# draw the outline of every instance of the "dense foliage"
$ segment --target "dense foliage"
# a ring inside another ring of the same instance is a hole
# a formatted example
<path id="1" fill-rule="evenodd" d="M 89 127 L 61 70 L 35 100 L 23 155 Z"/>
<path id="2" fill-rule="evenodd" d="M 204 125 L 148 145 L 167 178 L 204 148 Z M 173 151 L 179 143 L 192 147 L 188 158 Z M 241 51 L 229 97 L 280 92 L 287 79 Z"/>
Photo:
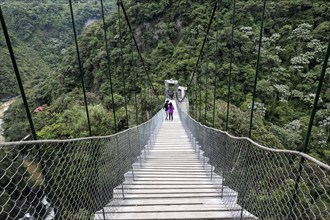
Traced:
<path id="1" fill-rule="evenodd" d="M 1 6 L 8 28 L 15 54 L 30 106 L 32 110 L 43 101 L 44 93 L 53 89 L 45 83 L 59 66 L 68 47 L 73 44 L 73 34 L 68 1 L 55 1 L 45 0 L 41 2 L 36 0 L 22 1 L 2 1 Z M 29 212 L 35 219 L 40 219 L 49 214 L 51 208 L 41 202 L 47 197 L 51 196 L 50 202 L 54 205 L 59 195 L 45 194 L 44 179 L 47 175 L 40 175 L 37 180 L 33 177 L 40 174 L 40 163 L 34 159 L 36 151 L 30 152 L 25 149 L 17 148 L 18 152 L 4 149 L 0 149 L 1 169 L 7 169 L 0 181 L 2 192 L 0 200 L 1 211 L 0 218 L 5 220 L 9 217 L 14 219 L 22 218 Z M 19 94 L 18 87 L 1 26 L 0 29 L 0 102 Z M 21 102 L 18 98 L 7 113 L 5 129 L 10 140 L 20 140 L 31 132 L 27 122 L 25 110 Z M 86 0 L 73 3 L 77 32 L 81 33 L 85 28 L 101 16 L 100 6 L 96 1 Z M 49 175 L 54 175 L 65 170 L 75 169 L 74 164 L 79 164 L 74 161 L 66 164 L 65 168 L 56 165 Z M 92 116 L 111 124 L 109 117 L 98 117 L 98 109 Z M 72 199 L 76 194 L 63 195 L 61 202 Z M 113 2 L 105 4 L 105 12 L 109 13 L 113 6 Z M 36 124 L 43 126 L 47 125 L 47 121 L 42 121 L 38 118 L 34 118 Z M 54 178 L 47 184 L 58 184 L 61 178 Z M 75 115 L 80 116 L 81 112 L 78 104 L 72 108 L 78 110 Z M 90 161 L 85 150 L 80 153 L 85 155 L 85 161 Z M 54 113 L 47 118 L 57 118 L 59 114 Z M 80 168 L 81 175 L 85 176 L 85 172 Z M 79 117 L 75 124 L 79 127 Z M 100 126 L 96 129 L 109 129 Z M 70 178 L 82 178 L 77 175 Z M 83 129 L 76 126 L 77 131 Z M 68 129 L 64 126 L 63 133 Z M 45 149 L 47 153 L 53 151 Z M 43 132 L 48 132 L 46 127 Z M 41 132 L 40 137 L 45 136 Z M 46 155 L 52 157 L 52 153 Z M 59 122 L 58 126 L 63 126 Z M 59 184 L 54 186 L 58 188 Z"/>
<path id="2" fill-rule="evenodd" d="M 66 52 L 66 48 L 73 43 L 73 35 L 69 7 L 67 1 L 43 1 L 43 4 L 38 1 L 17 1 L 4 1 L 1 6 L 11 38 L 20 71 L 26 88 L 31 89 L 37 87 L 38 83 L 42 82 L 60 62 L 64 53 Z M 0 57 L 1 61 L 0 66 L 0 100 L 7 97 L 18 95 L 18 88 L 12 66 L 4 36 L 0 26 Z M 89 24 L 100 18 L 101 14 L 99 5 L 94 1 L 88 0 L 74 5 L 75 20 L 78 33 Z M 106 5 L 107 12 L 113 6 L 112 5 Z M 38 97 L 32 97 L 33 99 Z"/>
<path id="3" fill-rule="evenodd" d="M 163 0 L 156 2 L 145 0 L 125 1 L 133 28 L 155 91 L 151 89 L 145 72 L 136 50 L 132 50 L 132 40 L 123 16 L 121 21 L 122 27 L 120 31 L 117 13 L 108 14 L 106 19 L 109 49 L 109 58 L 106 53 L 102 21 L 98 21 L 84 29 L 83 27 L 87 20 L 101 17 L 98 1 L 80 1 L 74 5 L 79 32 L 83 30 L 79 40 L 80 51 L 93 135 L 104 135 L 116 132 L 114 119 L 121 130 L 146 120 L 160 108 L 158 98 L 163 97 L 163 83 L 165 79 L 175 78 L 184 86 L 193 78 L 188 94 L 191 106 L 190 115 L 209 126 L 213 125 L 213 97 L 215 97 L 215 127 L 224 130 L 226 125 L 227 85 L 230 62 L 232 1 L 228 0 L 222 1 L 213 22 L 201 61 L 194 78 L 192 77 L 197 59 L 205 34 L 213 6 L 213 2 L 198 0 L 187 0 L 181 1 Z M 279 1 L 267 1 L 264 34 L 262 45 L 252 139 L 264 145 L 271 147 L 301 150 L 317 85 L 330 32 L 330 3 L 320 0 L 313 1 L 301 0 L 283 0 Z M 88 136 L 88 132 L 80 76 L 75 47 L 73 46 L 71 24 L 67 5 L 62 1 L 46 1 L 42 2 L 23 0 L 19 3 L 6 1 L 1 5 L 4 11 L 27 90 L 31 110 L 43 105 L 43 110 L 32 115 L 40 139 L 61 139 Z M 230 96 L 229 132 L 239 136 L 247 136 L 251 105 L 261 18 L 262 2 L 251 0 L 237 1 L 236 8 L 232 73 L 232 84 Z M 328 67 L 308 153 L 330 164 L 330 72 Z M 8 141 L 19 140 L 30 132 L 22 104 L 19 100 L 5 114 L 5 135 Z M 6 62 L 0 62 L 0 77 L 6 77 L 0 83 L 0 96 L 17 95 L 17 89 L 2 35 L 0 35 L 0 58 Z M 111 74 L 113 83 L 114 99 L 113 105 L 109 79 Z M 125 101 L 128 107 L 128 122 L 126 118 Z M 66 167 L 74 166 L 73 162 Z"/>
<path id="4" fill-rule="evenodd" d="M 268 146 L 301 150 L 313 99 L 322 65 L 329 33 L 329 4 L 323 1 L 309 2 L 303 0 L 291 1 L 272 2 L 267 2 L 257 90 L 256 111 L 252 136 L 257 141 Z M 166 0 L 155 3 L 147 1 L 127 1 L 127 8 L 138 42 L 158 95 L 162 95 L 163 79 L 177 78 L 182 86 L 190 80 L 205 33 L 213 5 L 209 2 L 199 1 L 186 1 L 174 2 Z M 110 49 L 110 72 L 113 78 L 115 106 L 111 104 L 109 77 L 102 25 L 99 21 L 85 30 L 79 41 L 85 82 L 92 115 L 99 119 L 91 120 L 95 136 L 112 133 L 111 129 L 105 130 L 96 126 L 111 122 L 109 113 L 113 110 L 117 110 L 117 118 L 121 130 L 126 127 L 124 105 L 126 96 L 129 114 L 129 124 L 135 123 L 134 95 L 138 93 L 138 107 L 141 107 L 140 122 L 145 116 L 145 110 L 152 109 L 157 105 L 149 106 L 153 99 L 141 94 L 149 88 L 143 86 L 144 72 L 136 52 L 131 56 L 131 40 L 125 20 L 122 25 L 123 65 L 121 65 L 119 34 L 117 14 L 107 17 L 108 31 L 108 41 Z M 31 106 L 35 106 L 47 104 L 46 111 L 34 116 L 41 138 L 69 138 L 88 135 L 78 121 L 84 124 L 83 103 L 81 94 L 80 75 L 74 47 L 64 49 L 60 46 L 57 50 L 46 50 L 48 54 L 61 50 L 65 57 L 57 70 L 31 90 Z M 199 67 L 192 85 L 199 90 L 191 90 L 190 98 L 192 106 L 192 115 L 199 120 L 211 126 L 212 122 L 213 87 L 216 75 L 217 82 L 216 91 L 216 128 L 225 129 L 226 113 L 226 104 L 222 100 L 227 100 L 227 80 L 229 69 L 230 42 L 232 6 L 230 1 L 223 1 L 216 13 Z M 248 121 L 251 104 L 262 6 L 262 2 L 246 1 L 237 1 L 236 8 L 233 53 L 232 82 L 230 98 L 231 107 L 228 130 L 236 135 L 246 136 L 248 132 Z M 330 91 L 329 87 L 330 73 L 328 69 L 310 145 L 311 153 L 315 156 L 329 162 L 329 143 Z M 8 112 L 6 134 L 9 140 L 18 139 L 9 131 L 16 125 L 14 118 L 10 116 L 14 110 Z M 71 28 L 60 21 L 55 23 L 60 27 Z M 52 10 L 62 4 L 54 3 Z M 45 62 L 49 62 L 48 56 L 44 56 Z M 15 121 L 22 123 L 18 116 Z M 77 130 L 69 125 L 77 125 Z M 27 33 L 20 33 L 22 37 Z M 123 83 L 125 78 L 125 91 Z"/>

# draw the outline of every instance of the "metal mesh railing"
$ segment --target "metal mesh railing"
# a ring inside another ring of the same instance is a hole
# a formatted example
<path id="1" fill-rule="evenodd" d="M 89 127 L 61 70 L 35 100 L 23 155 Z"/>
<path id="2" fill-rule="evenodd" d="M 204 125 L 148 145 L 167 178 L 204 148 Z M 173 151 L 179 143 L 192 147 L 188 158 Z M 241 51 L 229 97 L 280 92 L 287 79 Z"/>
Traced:
<path id="1" fill-rule="evenodd" d="M 112 200 L 118 198 L 122 199 L 125 194 L 124 188 L 117 187 L 126 179 L 133 176 L 124 176 L 132 167 L 148 142 L 153 132 L 158 129 L 163 119 L 163 111 L 160 111 L 150 120 L 138 126 L 110 136 L 85 138 L 60 141 L 41 141 L 15 142 L 0 144 L 0 219 L 4 220 L 25 219 L 92 219 L 95 212 L 102 209 Z"/>
<path id="2" fill-rule="evenodd" d="M 330 166 L 324 164 L 305 154 L 295 151 L 271 149 L 262 146 L 247 138 L 240 138 L 232 136 L 225 132 L 204 126 L 179 109 L 179 114 L 182 122 L 187 132 L 194 136 L 204 152 L 204 156 L 209 158 L 209 162 L 214 168 L 214 172 L 220 175 L 223 179 L 221 192 L 224 199 L 228 206 L 237 207 L 236 203 L 242 207 L 241 215 L 247 216 L 252 215 L 260 219 L 276 219 L 280 220 L 287 219 L 329 219 L 330 213 Z"/>

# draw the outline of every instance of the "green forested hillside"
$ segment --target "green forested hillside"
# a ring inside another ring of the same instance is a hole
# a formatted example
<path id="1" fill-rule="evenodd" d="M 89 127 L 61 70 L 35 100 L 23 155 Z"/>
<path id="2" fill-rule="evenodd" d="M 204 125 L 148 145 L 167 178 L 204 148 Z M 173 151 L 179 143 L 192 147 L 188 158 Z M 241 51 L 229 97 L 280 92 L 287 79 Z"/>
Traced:
<path id="1" fill-rule="evenodd" d="M 25 87 L 31 89 L 41 82 L 57 67 L 66 51 L 66 48 L 73 44 L 73 34 L 68 1 L 23 1 L 14 1 L 3 1 L 1 5 L 11 38 L 19 67 L 21 73 L 23 78 Z M 16 96 L 18 92 L 16 80 L 1 27 L 0 28 L 0 61 L 0 100 L 8 96 Z M 81 2 L 74 5 L 76 23 L 78 34 L 88 24 L 99 18 L 101 14 L 99 5 L 95 1 L 90 0 Z M 113 4 L 106 4 L 106 11 L 109 11 Z"/>
<path id="2" fill-rule="evenodd" d="M 330 32 L 330 2 L 318 0 L 312 2 L 305 0 L 283 0 L 279 1 L 267 1 L 263 42 L 261 52 L 260 69 L 257 88 L 256 113 L 252 135 L 252 139 L 267 146 L 272 147 L 301 150 L 318 81 Z M 144 1 L 125 1 L 129 17 L 154 85 L 160 98 L 163 92 L 163 79 L 177 78 L 181 85 L 185 85 L 191 78 L 205 34 L 213 6 L 213 1 L 194 1 L 190 0 L 180 1 L 163 0 L 158 2 Z M 157 108 L 158 103 L 146 86 L 144 80 L 145 74 L 135 51 L 133 55 L 135 66 L 131 68 L 131 41 L 127 25 L 123 22 L 123 70 L 120 64 L 120 49 L 118 40 L 119 36 L 117 14 L 107 16 L 108 34 L 108 41 L 110 45 L 110 69 L 114 78 L 115 106 L 112 107 L 107 70 L 107 59 L 104 47 L 102 23 L 97 22 L 84 30 L 79 40 L 93 131 L 94 136 L 114 133 L 112 110 L 117 110 L 117 117 L 121 130 L 125 127 L 124 95 L 127 95 L 129 110 L 129 125 L 135 124 L 134 93 L 138 93 L 139 121 L 147 119 L 147 113 Z M 33 98 L 30 106 L 47 105 L 44 111 L 34 116 L 40 138 L 68 138 L 86 136 L 88 131 L 84 126 L 86 122 L 79 78 L 79 72 L 74 47 L 67 47 L 64 58 L 56 71 L 48 75 L 46 80 L 30 91 Z M 217 81 L 216 92 L 216 127 L 223 130 L 225 126 L 227 91 L 227 80 L 229 69 L 232 9 L 232 1 L 221 1 L 197 72 L 198 90 L 191 89 L 189 94 L 193 116 L 202 122 L 211 125 L 212 121 L 213 86 L 216 77 Z M 229 121 L 229 132 L 241 136 L 247 136 L 252 95 L 262 8 L 262 1 L 245 0 L 236 2 L 236 10 L 233 55 L 232 84 L 230 100 L 231 110 Z M 329 163 L 330 159 L 330 122 L 330 71 L 327 72 L 310 145 L 312 155 Z M 26 128 L 21 134 L 29 132 L 28 126 L 21 126 L 24 110 L 14 107 L 7 113 L 5 134 L 8 140 L 19 139 L 13 129 Z M 208 78 L 207 103 L 205 104 L 206 78 Z M 124 94 L 123 87 L 122 73 L 126 81 L 126 90 Z M 202 100 L 196 99 L 196 94 L 200 89 Z M 139 81 L 135 83 L 135 74 L 138 74 Z M 203 115 L 207 108 L 206 121 Z"/>
<path id="3" fill-rule="evenodd" d="M 192 77 L 213 7 L 214 1 L 192 0 L 172 1 L 126 0 L 125 4 L 136 38 L 156 92 L 154 95 L 147 82 L 147 76 L 135 50 L 132 55 L 132 41 L 123 16 L 121 21 L 123 38 L 120 43 L 119 21 L 116 12 L 108 13 L 106 19 L 110 58 L 106 54 L 102 21 L 98 21 L 83 29 L 83 25 L 90 18 L 99 17 L 100 10 L 99 1 L 73 1 L 78 26 L 80 51 L 93 135 L 107 135 L 115 132 L 113 114 L 115 110 L 119 131 L 146 120 L 163 105 L 155 97 L 163 99 L 164 79 L 178 78 L 180 85 L 186 85 Z M 309 118 L 311 107 L 330 34 L 330 2 L 322 0 L 309 1 L 305 0 L 268 0 L 266 7 L 265 24 L 257 89 L 257 99 L 252 137 L 257 142 L 270 147 L 301 150 Z M 8 0 L 1 4 L 8 24 L 25 83 L 31 111 L 39 106 L 43 106 L 43 111 L 32 114 L 39 139 L 62 139 L 89 136 L 76 52 L 73 42 L 67 1 L 35 1 L 23 0 L 19 3 Z M 212 127 L 213 90 L 215 85 L 216 108 L 215 127 L 224 131 L 226 120 L 227 83 L 230 63 L 232 0 L 222 0 L 215 16 L 200 64 L 188 94 L 191 106 L 190 113 L 196 119 Z M 236 0 L 236 8 L 233 55 L 232 84 L 230 99 L 229 133 L 240 136 L 247 136 L 257 55 L 257 50 L 261 18 L 262 0 Z M 95 159 L 87 145 L 73 156 L 66 152 L 75 144 L 62 147 L 42 148 L 46 156 L 57 158 L 45 160 L 47 168 L 44 180 L 58 190 L 64 185 L 75 183 L 77 178 L 83 179 L 87 185 L 75 186 L 76 190 L 50 195 L 50 203 L 64 211 L 57 218 L 71 219 L 84 214 L 91 215 L 101 208 L 88 209 L 77 201 L 77 192 L 83 199 L 94 199 L 89 194 L 96 185 L 88 175 L 98 175 L 90 165 Z M 33 207 L 20 196 L 23 190 L 27 194 L 39 193 L 31 203 L 37 203 L 48 191 L 37 180 L 31 179 L 21 164 L 24 159 L 27 163 L 37 152 L 31 149 L 31 153 L 21 151 L 24 158 L 18 158 L 15 151 L 6 153 L 4 162 L 10 164 L 15 163 L 8 171 L 21 174 L 25 178 L 2 181 L 5 188 L 2 202 L 5 212 L 0 218 L 6 218 L 6 210 L 14 210 L 15 217 L 23 217 L 25 213 L 15 210 L 26 210 L 37 215 Z M 330 165 L 330 72 L 328 67 L 309 147 L 311 155 Z M 9 141 L 19 140 L 30 133 L 22 102 L 18 99 L 5 114 L 5 137 Z M 6 78 L 0 82 L 2 94 L 17 94 L 10 61 L 0 32 L 0 76 Z M 119 181 L 116 169 L 109 172 L 109 182 Z M 114 106 L 110 91 L 109 72 L 113 78 Z M 269 198 L 257 192 L 258 200 L 264 203 Z M 269 197 L 280 202 L 284 194 L 277 187 L 280 197 Z M 125 96 L 128 104 L 128 123 L 125 117 Z M 44 204 L 36 207 L 43 212 L 48 211 Z M 123 46 L 123 66 L 121 62 L 121 42 Z M 15 198 L 13 203 L 8 203 L 6 197 Z M 314 187 L 313 196 L 319 196 Z M 135 110 L 135 94 L 138 105 Z M 62 173 L 70 173 L 63 179 Z M 110 70 L 108 70 L 108 57 L 110 61 Z M 21 167 L 17 171 L 13 167 Z M 285 180 L 293 183 L 293 179 Z M 99 186 L 106 183 L 100 181 Z M 174 117 L 179 117 L 175 111 Z"/>

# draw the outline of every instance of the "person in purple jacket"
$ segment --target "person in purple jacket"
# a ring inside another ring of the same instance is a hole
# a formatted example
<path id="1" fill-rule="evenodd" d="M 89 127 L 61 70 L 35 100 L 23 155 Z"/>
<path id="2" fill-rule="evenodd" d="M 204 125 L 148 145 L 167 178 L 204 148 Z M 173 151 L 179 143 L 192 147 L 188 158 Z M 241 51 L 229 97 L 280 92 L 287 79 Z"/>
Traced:
<path id="1" fill-rule="evenodd" d="M 169 120 L 173 120 L 173 113 L 175 109 L 174 108 L 174 107 L 170 101 L 168 108 L 169 118 Z"/>

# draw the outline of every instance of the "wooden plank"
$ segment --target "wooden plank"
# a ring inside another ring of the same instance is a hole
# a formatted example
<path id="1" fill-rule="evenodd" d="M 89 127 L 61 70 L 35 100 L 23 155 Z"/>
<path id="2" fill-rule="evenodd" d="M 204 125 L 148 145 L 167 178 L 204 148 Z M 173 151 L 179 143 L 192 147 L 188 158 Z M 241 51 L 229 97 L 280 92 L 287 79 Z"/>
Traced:
<path id="1" fill-rule="evenodd" d="M 229 211 L 228 207 L 224 205 L 210 204 L 194 204 L 190 205 L 163 205 L 143 206 L 123 206 L 117 207 L 117 208 L 115 212 L 118 213 L 129 213 L 133 212 L 137 213 L 154 212 L 171 212 L 188 211 L 192 212 L 203 211 Z M 106 213 L 110 213 L 114 212 L 113 209 L 104 208 L 106 209 L 104 210 Z M 235 210 L 239 211 L 241 207 L 237 206 L 236 206 Z"/>
<path id="2" fill-rule="evenodd" d="M 223 178 L 216 174 L 213 175 L 213 181 L 210 177 L 210 173 L 213 167 L 203 160 L 203 155 L 198 155 L 200 150 L 195 151 L 179 119 L 177 118 L 173 121 L 165 121 L 155 138 L 155 142 L 139 158 L 142 162 L 142 167 L 139 162 L 133 164 L 134 181 L 132 174 L 132 170 L 126 173 L 125 177 L 128 181 L 123 183 L 125 194 L 125 199 L 121 199 L 121 186 L 117 187 L 114 192 L 117 198 L 111 201 L 106 207 L 95 214 L 95 219 L 114 219 L 128 219 L 132 220 L 137 219 L 234 219 L 235 217 L 240 217 L 241 207 L 232 203 L 237 201 L 237 193 L 229 188 L 220 186 Z M 223 201 L 231 201 L 230 206 Z"/>
<path id="3" fill-rule="evenodd" d="M 224 204 L 223 200 L 219 197 L 219 198 L 171 198 L 164 198 L 162 199 L 158 198 L 148 199 L 144 198 L 138 199 L 129 199 L 123 201 L 125 202 L 121 204 L 124 206 L 132 206 L 151 205 L 182 205 L 187 204 L 185 205 L 196 204 Z"/>
<path id="4" fill-rule="evenodd" d="M 217 193 L 217 190 L 214 188 L 178 188 L 171 188 L 173 189 L 166 188 L 148 189 L 144 188 L 136 189 L 129 188 L 131 189 L 128 192 L 128 194 L 142 194 L 140 193 L 147 194 L 166 194 L 164 193 L 170 194 L 189 193 L 191 194 L 196 193 L 196 195 L 200 193 Z"/>
<path id="5" fill-rule="evenodd" d="M 154 185 L 135 185 L 131 184 L 125 185 L 124 183 L 124 188 L 131 189 L 184 189 L 182 190 L 189 189 L 197 189 L 195 190 L 202 189 L 208 189 L 221 190 L 221 187 L 216 187 L 212 184 L 206 185 L 203 184 L 199 185 L 188 185 L 184 184 L 180 185 L 181 184 L 167 185 L 158 185 L 160 184 Z M 227 189 L 229 187 L 224 187 L 224 189 Z"/>
<path id="6" fill-rule="evenodd" d="M 187 211 L 189 212 L 161 212 L 139 213 L 120 213 L 116 214 L 111 218 L 114 219 L 123 220 L 142 219 L 146 220 L 153 219 L 151 220 L 158 219 L 163 219 L 161 220 L 168 219 L 219 219 L 226 220 L 231 219 L 229 220 L 235 219 L 235 216 L 238 217 L 240 216 L 240 211 L 207 211 L 195 212 L 191 212 Z"/>

